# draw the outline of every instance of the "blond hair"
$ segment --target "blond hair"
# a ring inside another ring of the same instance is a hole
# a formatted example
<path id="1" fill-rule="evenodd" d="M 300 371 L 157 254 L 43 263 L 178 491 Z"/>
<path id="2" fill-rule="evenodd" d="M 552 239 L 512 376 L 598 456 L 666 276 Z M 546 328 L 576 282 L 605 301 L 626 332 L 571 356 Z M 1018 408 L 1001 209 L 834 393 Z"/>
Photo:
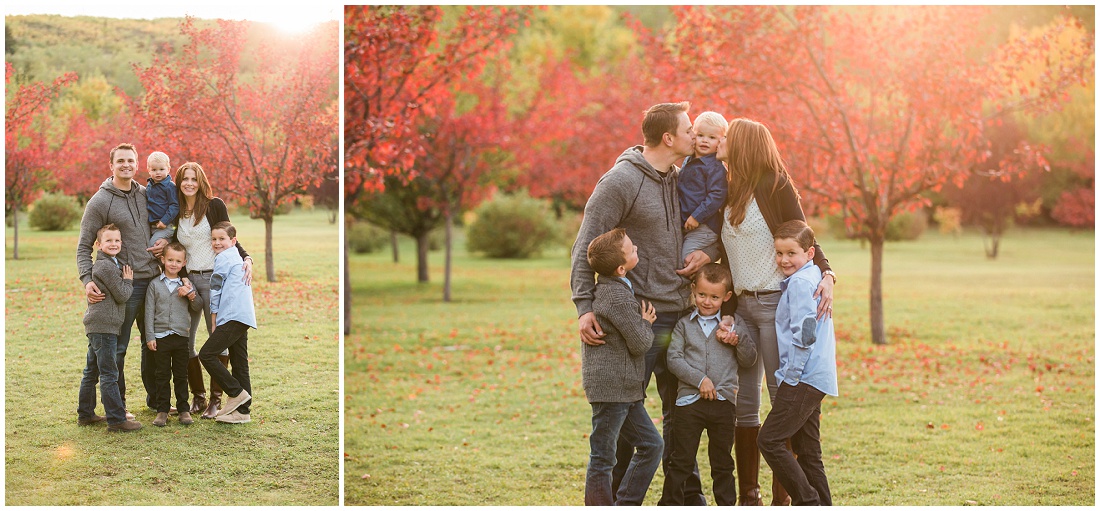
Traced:
<path id="1" fill-rule="evenodd" d="M 726 137 L 727 154 L 725 155 L 729 176 L 727 206 L 729 223 L 735 227 L 745 219 L 746 210 L 754 195 L 754 191 L 765 174 L 771 173 L 776 175 L 772 189 L 772 194 L 778 189 L 781 181 L 780 176 L 785 177 L 789 180 L 785 164 L 780 155 L 774 140 L 765 124 L 739 117 L 730 122 Z"/>
<path id="2" fill-rule="evenodd" d="M 167 154 L 160 151 L 156 151 L 149 154 L 147 158 L 147 165 L 155 162 L 163 164 L 166 168 L 170 166 L 170 160 Z"/>
<path id="3" fill-rule="evenodd" d="M 722 115 L 712 111 L 706 111 L 699 114 L 695 119 L 693 125 L 697 128 L 701 125 L 708 125 L 717 128 L 723 133 L 727 131 L 729 123 L 724 118 Z"/>

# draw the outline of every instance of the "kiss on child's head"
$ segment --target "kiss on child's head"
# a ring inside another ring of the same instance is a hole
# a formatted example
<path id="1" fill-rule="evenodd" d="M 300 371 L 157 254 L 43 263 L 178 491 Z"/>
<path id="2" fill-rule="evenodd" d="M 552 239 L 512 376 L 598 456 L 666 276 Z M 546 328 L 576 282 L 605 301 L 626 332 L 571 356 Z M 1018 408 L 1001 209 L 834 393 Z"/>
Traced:
<path id="1" fill-rule="evenodd" d="M 637 247 L 633 244 L 624 228 L 616 228 L 595 238 L 588 246 L 587 255 L 588 261 L 593 270 L 600 275 L 622 277 L 637 265 L 638 261 Z"/>
<path id="2" fill-rule="evenodd" d="M 106 254 L 111 256 L 115 256 L 120 253 L 122 240 L 120 230 L 114 223 L 105 225 L 98 230 L 97 235 L 97 241 L 100 245 L 100 249 Z"/>
<path id="3" fill-rule="evenodd" d="M 717 153 L 719 141 L 724 137 L 729 125 L 722 115 L 712 111 L 707 111 L 698 115 L 693 124 L 693 129 L 695 133 L 695 156 L 700 157 Z"/>
<path id="4" fill-rule="evenodd" d="M 693 275 L 691 286 L 693 297 L 700 314 L 710 316 L 717 313 L 721 308 L 722 304 L 732 298 L 733 292 L 732 276 L 729 269 L 716 263 L 708 263 Z"/>
<path id="5" fill-rule="evenodd" d="M 815 240 L 814 231 L 802 220 L 791 220 L 781 225 L 773 235 L 776 254 L 776 261 L 779 268 L 785 276 L 793 275 L 808 262 L 813 260 L 815 252 L 814 246 Z"/>
<path id="6" fill-rule="evenodd" d="M 226 221 L 216 223 L 211 229 L 212 247 L 216 254 L 236 245 L 236 229 L 230 222 Z"/>
<path id="7" fill-rule="evenodd" d="M 167 178 L 169 174 L 170 161 L 168 156 L 163 152 L 157 151 L 150 154 L 147 159 L 147 168 L 153 181 L 160 182 Z"/>

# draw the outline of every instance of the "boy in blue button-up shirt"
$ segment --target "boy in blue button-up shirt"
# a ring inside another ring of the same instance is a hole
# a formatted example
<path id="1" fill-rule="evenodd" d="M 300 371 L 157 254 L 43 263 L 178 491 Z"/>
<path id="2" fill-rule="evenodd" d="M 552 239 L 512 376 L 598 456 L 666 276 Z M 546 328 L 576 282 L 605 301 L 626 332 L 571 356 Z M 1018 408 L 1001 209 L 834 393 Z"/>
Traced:
<path id="1" fill-rule="evenodd" d="M 814 250 L 814 232 L 804 221 L 792 220 L 781 225 L 773 235 L 778 268 L 788 277 L 779 285 L 783 293 L 776 311 L 776 326 L 780 364 L 775 376 L 780 385 L 772 408 L 759 433 L 758 442 L 763 456 L 773 471 L 774 475 L 792 497 L 792 505 L 831 505 L 831 495 L 823 466 L 820 442 L 820 404 L 826 394 L 834 396 L 838 395 L 835 352 L 835 339 L 831 315 L 818 322 L 816 318 L 817 302 L 812 296 L 822 278 L 820 270 L 813 262 Z M 786 448 L 789 438 L 793 453 Z"/>
<path id="2" fill-rule="evenodd" d="M 236 248 L 236 229 L 231 223 L 224 221 L 215 224 L 211 229 L 212 247 L 216 255 L 210 281 L 210 309 L 214 328 L 208 340 L 199 352 L 199 360 L 229 397 L 214 419 L 218 421 L 233 424 L 250 422 L 251 387 L 249 374 L 247 344 L 249 328 L 257 328 L 251 289 L 243 280 L 243 261 Z M 219 353 L 228 349 L 232 373 L 224 367 L 218 358 Z"/>
<path id="3" fill-rule="evenodd" d="M 148 157 L 147 166 L 150 175 L 146 189 L 146 197 L 148 218 L 152 234 L 149 243 L 150 248 L 160 239 L 171 239 L 174 234 L 173 224 L 179 212 L 179 206 L 176 187 L 170 178 L 170 159 L 165 153 L 159 151 L 151 153 Z"/>
<path id="4" fill-rule="evenodd" d="M 722 221 L 720 213 L 725 204 L 728 186 L 726 167 L 717 158 L 717 149 L 726 132 L 728 125 L 723 116 L 715 112 L 707 111 L 697 115 L 692 128 L 695 134 L 695 150 L 693 155 L 686 158 L 678 176 L 677 184 L 684 236 L 681 258 L 685 259 L 691 252 L 704 249 L 715 244 L 721 231 Z"/>

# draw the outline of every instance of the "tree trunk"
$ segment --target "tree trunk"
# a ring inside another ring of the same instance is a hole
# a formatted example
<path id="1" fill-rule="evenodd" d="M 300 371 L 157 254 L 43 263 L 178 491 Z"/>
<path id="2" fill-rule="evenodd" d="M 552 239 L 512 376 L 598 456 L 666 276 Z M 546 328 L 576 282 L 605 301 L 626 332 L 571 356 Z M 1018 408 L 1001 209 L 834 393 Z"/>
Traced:
<path id="1" fill-rule="evenodd" d="M 429 282 L 428 264 L 429 242 L 429 232 L 424 232 L 417 237 L 417 250 L 418 282 L 423 283 Z"/>
<path id="2" fill-rule="evenodd" d="M 988 245 L 983 238 L 983 244 L 985 247 L 985 252 L 988 259 L 996 259 L 999 253 L 999 245 L 1001 234 L 993 232 L 987 232 L 987 236 L 989 239 Z"/>
<path id="3" fill-rule="evenodd" d="M 13 204 L 12 211 L 14 239 L 13 246 L 13 259 L 17 260 L 19 259 L 18 246 L 18 204 Z"/>
<path id="4" fill-rule="evenodd" d="M 391 229 L 390 234 L 390 238 L 392 250 L 392 257 L 395 264 L 399 263 L 399 254 L 398 245 L 397 232 Z"/>
<path id="5" fill-rule="evenodd" d="M 343 329 L 344 335 L 349 335 L 351 332 L 351 300 L 352 296 L 350 279 L 348 251 L 346 244 L 343 248 L 344 268 L 344 322 Z"/>
<path id="6" fill-rule="evenodd" d="M 276 282 L 273 255 L 273 213 L 264 216 L 265 228 L 265 265 L 268 282 Z"/>
<path id="7" fill-rule="evenodd" d="M 449 211 L 445 218 L 445 267 L 444 274 L 443 301 L 446 303 L 451 301 L 451 279 L 452 257 L 453 231 L 453 216 Z"/>
<path id="8" fill-rule="evenodd" d="M 882 281 L 884 245 L 884 238 L 870 239 L 871 247 L 871 275 L 870 308 L 871 331 L 873 343 L 877 345 L 883 345 L 887 344 L 884 325 L 884 316 L 882 290 Z"/>

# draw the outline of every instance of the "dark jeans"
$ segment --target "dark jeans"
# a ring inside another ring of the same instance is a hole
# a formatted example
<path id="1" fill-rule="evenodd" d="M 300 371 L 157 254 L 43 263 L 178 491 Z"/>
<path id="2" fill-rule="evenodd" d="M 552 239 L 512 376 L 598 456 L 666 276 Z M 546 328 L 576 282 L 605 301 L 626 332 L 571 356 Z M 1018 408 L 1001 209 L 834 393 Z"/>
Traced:
<path id="1" fill-rule="evenodd" d="M 593 429 L 590 438 L 591 453 L 585 481 L 585 505 L 641 505 L 661 459 L 663 442 L 644 406 L 644 399 L 631 403 L 611 403 L 601 402 L 591 403 Z M 617 490 L 613 491 L 611 486 L 612 470 L 616 462 L 617 442 L 626 441 L 631 447 L 631 461 Z"/>
<path id="2" fill-rule="evenodd" d="M 780 383 L 773 407 L 761 428 L 758 438 L 758 444 L 764 458 L 772 469 L 774 475 L 791 496 L 793 505 L 832 505 L 830 492 L 822 460 L 820 440 L 820 404 L 826 394 L 805 383 L 792 386 L 786 383 Z M 790 438 L 793 452 L 787 450 L 785 441 Z"/>
<path id="3" fill-rule="evenodd" d="M 667 368 L 667 353 L 674 327 L 682 313 L 658 313 L 652 328 L 655 337 L 653 345 L 646 355 L 646 374 L 644 387 L 648 388 L 650 376 L 655 376 L 658 392 L 662 405 L 662 431 L 665 444 L 662 460 L 663 473 L 668 474 L 672 448 L 671 438 L 674 419 L 671 412 L 675 402 L 679 379 Z M 684 483 L 683 492 L 687 505 L 706 505 L 697 465 Z M 616 464 L 613 474 L 612 489 L 616 491 L 631 460 L 631 447 L 620 438 Z"/>
<path id="4" fill-rule="evenodd" d="M 166 413 L 170 412 L 171 400 L 171 392 L 173 385 L 176 399 L 175 407 L 181 412 L 189 410 L 188 398 L 188 376 L 187 372 L 188 360 L 188 338 L 174 334 L 157 340 L 157 351 L 151 351 L 155 367 L 155 385 L 154 404 L 157 411 Z"/>
<path id="5" fill-rule="evenodd" d="M 79 419 L 89 419 L 95 415 L 96 399 L 95 384 L 99 383 L 108 424 L 118 424 L 126 421 L 124 406 L 119 390 L 119 373 L 115 361 L 117 336 L 113 334 L 101 334 L 93 333 L 88 335 L 88 349 L 86 362 L 79 388 L 77 413 Z"/>
<path id="6" fill-rule="evenodd" d="M 241 390 L 247 390 L 250 396 L 252 392 L 249 374 L 247 346 L 249 326 L 236 321 L 229 321 L 224 324 L 217 326 L 199 352 L 199 360 L 211 376 L 221 387 L 228 396 L 235 397 L 240 394 Z M 232 372 L 226 369 L 217 357 L 224 349 L 228 349 Z M 239 406 L 238 411 L 243 414 L 249 414 L 251 399 Z"/>
<path id="7" fill-rule="evenodd" d="M 124 371 L 125 358 L 135 320 L 138 326 L 141 345 L 140 376 L 146 392 L 146 404 L 152 407 L 152 397 L 155 392 L 154 369 L 144 337 L 144 308 L 146 291 L 152 278 L 135 279 L 133 281 L 133 291 L 126 304 L 124 321 L 117 339 L 116 358 L 116 364 L 118 372 L 118 388 L 124 407 L 126 402 L 126 387 Z"/>
<path id="8" fill-rule="evenodd" d="M 709 455 L 715 502 L 721 506 L 736 506 L 737 490 L 734 474 L 735 465 L 732 453 L 735 436 L 735 421 L 736 415 L 734 402 L 701 399 L 689 405 L 675 407 L 672 413 L 677 423 L 670 441 L 673 445 L 672 456 L 665 477 L 663 490 L 659 505 L 684 505 L 683 483 L 697 467 L 696 458 L 702 432 L 706 429 L 709 440 Z"/>

